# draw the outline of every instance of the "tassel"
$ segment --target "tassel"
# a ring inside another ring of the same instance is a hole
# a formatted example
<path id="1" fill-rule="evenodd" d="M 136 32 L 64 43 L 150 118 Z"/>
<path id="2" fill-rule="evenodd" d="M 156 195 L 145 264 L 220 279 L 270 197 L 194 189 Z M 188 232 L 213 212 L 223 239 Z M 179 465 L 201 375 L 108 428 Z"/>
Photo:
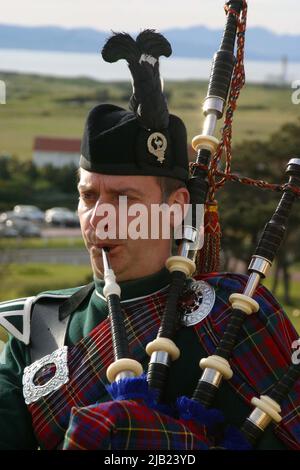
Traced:
<path id="1" fill-rule="evenodd" d="M 216 272 L 219 270 L 220 256 L 220 246 L 221 230 L 219 221 L 218 208 L 217 202 L 215 201 L 207 203 L 205 208 L 204 225 L 204 245 L 202 249 L 197 253 L 196 262 L 196 273 L 199 274 L 205 273 Z"/>

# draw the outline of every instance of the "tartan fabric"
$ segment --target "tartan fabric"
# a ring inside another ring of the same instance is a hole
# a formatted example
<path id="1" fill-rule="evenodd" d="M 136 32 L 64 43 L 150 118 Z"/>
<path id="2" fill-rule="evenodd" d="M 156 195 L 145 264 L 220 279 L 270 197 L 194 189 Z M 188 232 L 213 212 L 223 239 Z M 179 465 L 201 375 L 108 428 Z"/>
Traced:
<path id="1" fill-rule="evenodd" d="M 81 407 L 96 403 L 107 395 L 105 387 L 107 383 L 106 374 L 106 369 L 113 361 L 113 355 L 109 319 L 103 321 L 76 345 L 68 349 L 69 382 L 56 391 L 29 405 L 36 437 L 43 448 L 54 449 L 63 441 L 65 432 L 68 427 L 70 415 L 72 407 Z M 127 302 L 124 308 L 125 323 L 128 336 L 131 354 L 137 360 L 141 362 L 146 359 L 145 345 L 156 337 L 158 327 L 163 310 L 168 289 L 164 288 L 159 292 L 137 301 Z M 39 381 L 43 380 L 40 372 Z"/>
<path id="2" fill-rule="evenodd" d="M 55 448 L 62 442 L 69 423 L 72 408 L 78 409 L 93 405 L 105 395 L 105 373 L 107 366 L 113 361 L 113 356 L 108 321 L 105 320 L 75 346 L 69 349 L 68 359 L 70 375 L 70 381 L 59 389 L 29 406 L 37 438 L 43 447 L 50 449 Z M 249 403 L 252 397 L 267 393 L 278 380 L 290 364 L 292 351 L 291 344 L 298 336 L 274 298 L 265 288 L 260 286 L 254 298 L 260 303 L 260 311 L 252 316 L 248 317 L 233 356 L 232 365 L 234 376 L 230 381 L 235 390 Z M 200 323 L 194 326 L 200 341 L 208 354 L 213 354 L 228 320 L 230 309 L 228 298 L 232 292 L 242 292 L 247 280 L 246 276 L 231 274 L 212 274 L 199 276 L 216 289 L 216 303 L 211 313 Z M 163 310 L 166 294 L 165 290 L 145 299 L 127 304 L 125 310 L 126 323 L 132 355 L 142 363 L 145 358 L 144 346 L 156 336 L 160 316 Z M 291 448 L 300 450 L 300 385 L 299 381 L 282 406 L 284 419 L 276 429 L 276 434 Z M 144 433 L 145 422 L 140 426 Z"/>
<path id="3" fill-rule="evenodd" d="M 118 450 L 174 450 L 206 450 L 209 446 L 209 442 L 205 434 L 204 426 L 199 426 L 196 422 L 185 424 L 166 415 L 150 409 L 141 402 L 122 400 L 124 401 L 109 402 L 82 408 L 73 408 L 71 413 L 70 424 L 65 436 L 63 450 L 97 450 L 101 449 Z"/>
<path id="4" fill-rule="evenodd" d="M 249 403 L 252 397 L 268 393 L 286 371 L 291 364 L 292 348 L 293 341 L 298 339 L 298 335 L 275 298 L 264 286 L 259 285 L 253 298 L 260 304 L 260 310 L 256 313 L 247 317 L 239 341 L 234 350 L 234 354 L 230 362 L 233 372 L 233 378 L 229 381 L 236 391 Z M 243 292 L 248 276 L 237 274 L 212 274 L 202 275 L 201 279 L 207 282 L 215 288 L 216 294 L 216 300 L 214 308 L 204 321 L 195 326 L 200 341 L 207 353 L 212 354 L 221 338 L 228 320 L 230 309 L 228 302 L 228 292 Z M 300 380 L 298 380 L 290 394 L 281 405 L 283 421 L 275 429 L 275 434 L 291 449 L 300 450 Z"/>

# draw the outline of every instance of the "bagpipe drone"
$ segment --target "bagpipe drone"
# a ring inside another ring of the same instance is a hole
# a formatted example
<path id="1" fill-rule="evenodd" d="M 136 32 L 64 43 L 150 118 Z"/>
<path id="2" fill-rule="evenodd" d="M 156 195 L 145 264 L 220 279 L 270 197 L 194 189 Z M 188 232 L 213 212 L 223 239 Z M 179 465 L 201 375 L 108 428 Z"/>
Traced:
<path id="1" fill-rule="evenodd" d="M 211 448 L 250 449 L 257 441 L 271 421 L 280 422 L 281 403 L 300 377 L 300 366 L 292 364 L 270 391 L 268 395 L 253 397 L 251 401 L 255 408 L 238 432 L 224 429 L 221 439 L 214 431 L 222 419 L 217 410 L 211 409 L 216 393 L 223 380 L 231 379 L 233 372 L 229 361 L 244 324 L 248 318 L 259 310 L 259 304 L 253 298 L 261 280 L 266 276 L 285 234 L 287 221 L 293 204 L 299 195 L 300 181 L 300 159 L 294 158 L 289 161 L 286 170 L 288 181 L 282 188 L 282 197 L 272 217 L 265 227 L 249 266 L 249 276 L 243 291 L 230 295 L 231 313 L 223 335 L 214 353 L 200 361 L 200 367 L 203 371 L 192 398 L 182 397 L 178 400 L 175 409 L 164 405 L 163 398 L 170 366 L 179 357 L 180 352 L 173 340 L 179 321 L 178 303 L 187 280 L 197 271 L 215 271 L 219 249 L 214 190 L 220 183 L 215 181 L 216 175 L 221 175 L 221 185 L 230 177 L 231 131 L 233 113 L 240 90 L 244 83 L 243 54 L 247 6 L 245 1 L 232 0 L 225 5 L 227 20 L 220 48 L 214 56 L 207 95 L 204 101 L 203 110 L 205 116 L 202 133 L 194 138 L 192 144 L 197 154 L 195 162 L 191 164 L 191 175 L 188 186 L 193 211 L 197 205 L 206 205 L 206 224 L 213 228 L 206 234 L 206 246 L 202 250 L 199 229 L 194 223 L 183 226 L 183 238 L 180 242 L 177 255 L 169 258 L 166 264 L 172 278 L 161 322 L 156 339 L 147 345 L 146 350 L 150 358 L 147 376 L 143 376 L 141 365 L 129 357 L 129 351 L 122 316 L 120 293 L 108 261 L 109 253 L 103 252 L 105 271 L 107 301 L 109 306 L 115 362 L 108 367 L 107 376 L 111 384 L 108 389 L 115 401 L 109 404 L 95 405 L 77 412 L 66 435 L 65 448 L 95 448 L 90 435 L 88 439 L 82 438 L 78 444 L 81 422 L 87 423 L 89 410 L 96 423 L 107 419 L 109 414 L 114 430 L 119 436 L 112 448 L 179 449 L 207 449 Z M 156 67 L 153 73 L 151 86 L 158 88 L 160 112 L 167 114 L 166 105 L 162 97 L 159 78 L 158 61 L 160 55 L 170 55 L 170 48 L 167 41 L 160 35 L 151 31 L 140 33 L 135 43 L 128 35 L 114 35 L 103 48 L 103 58 L 110 62 L 126 58 L 133 77 L 134 90 L 131 100 L 131 106 L 142 117 L 142 110 L 153 105 L 151 95 L 143 89 L 147 73 L 141 66 L 141 56 L 155 57 Z M 226 111 L 221 143 L 214 135 L 217 122 Z M 96 447 L 101 449 L 106 439 L 103 426 L 97 431 L 93 425 L 93 432 L 98 434 Z M 137 436 L 132 440 L 130 427 L 141 427 L 142 445 Z M 217 170 L 223 153 L 227 156 L 224 174 Z M 160 437 L 154 436 L 154 428 L 161 430 Z M 237 36 L 237 58 L 234 53 Z M 165 432 L 167 439 L 161 437 Z M 125 417 L 130 414 L 130 421 Z"/>

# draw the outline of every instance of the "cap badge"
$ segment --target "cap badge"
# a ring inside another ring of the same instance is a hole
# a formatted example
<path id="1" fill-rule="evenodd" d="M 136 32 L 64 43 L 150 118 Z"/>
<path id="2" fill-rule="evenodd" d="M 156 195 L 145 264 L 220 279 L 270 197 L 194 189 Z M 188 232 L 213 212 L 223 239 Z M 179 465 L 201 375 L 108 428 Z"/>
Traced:
<path id="1" fill-rule="evenodd" d="M 167 148 L 167 139 L 162 133 L 156 132 L 150 135 L 147 141 L 147 143 L 148 151 L 156 157 L 158 161 L 162 164 L 165 159 L 164 155 Z"/>

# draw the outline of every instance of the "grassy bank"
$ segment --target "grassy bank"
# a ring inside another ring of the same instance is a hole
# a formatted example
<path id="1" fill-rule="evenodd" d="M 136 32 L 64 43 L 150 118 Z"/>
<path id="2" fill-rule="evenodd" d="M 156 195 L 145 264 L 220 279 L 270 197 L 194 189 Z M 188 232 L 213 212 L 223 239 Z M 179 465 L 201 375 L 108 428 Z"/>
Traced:
<path id="1" fill-rule="evenodd" d="M 55 249 L 62 248 L 77 248 L 81 249 L 84 248 L 84 243 L 81 237 L 59 237 L 57 238 L 32 238 L 28 239 L 24 238 L 14 239 L 0 239 L 0 250 L 25 249 L 40 249 L 51 248 Z"/>
<path id="2" fill-rule="evenodd" d="M 54 264 L 44 265 L 46 264 L 32 264 L 21 265 L 11 264 L 5 267 L 1 267 L 0 276 L 0 301 L 12 299 L 20 297 L 35 295 L 46 290 L 53 290 L 83 285 L 91 281 L 91 270 L 90 266 L 78 266 Z"/>
<path id="3" fill-rule="evenodd" d="M 81 138 L 85 118 L 87 113 L 92 107 L 101 102 L 111 102 L 127 107 L 129 97 L 131 93 L 131 84 L 123 82 L 119 82 L 111 84 L 83 78 L 73 79 L 54 78 L 35 75 L 0 73 L 0 79 L 5 81 L 7 90 L 7 103 L 0 108 L 1 115 L 0 142 L 0 154 L 14 154 L 25 159 L 31 158 L 34 136 L 41 135 Z M 291 101 L 291 90 L 288 86 L 283 88 L 252 84 L 246 86 L 242 92 L 234 124 L 234 143 L 253 138 L 265 139 L 272 133 L 279 129 L 281 125 L 287 122 L 294 122 L 300 114 L 299 106 L 293 105 Z M 201 124 L 203 117 L 201 108 L 207 89 L 207 82 L 187 81 L 185 82 L 165 82 L 165 89 L 168 99 L 170 111 L 177 114 L 184 119 L 188 129 L 189 141 L 201 130 Z"/>

